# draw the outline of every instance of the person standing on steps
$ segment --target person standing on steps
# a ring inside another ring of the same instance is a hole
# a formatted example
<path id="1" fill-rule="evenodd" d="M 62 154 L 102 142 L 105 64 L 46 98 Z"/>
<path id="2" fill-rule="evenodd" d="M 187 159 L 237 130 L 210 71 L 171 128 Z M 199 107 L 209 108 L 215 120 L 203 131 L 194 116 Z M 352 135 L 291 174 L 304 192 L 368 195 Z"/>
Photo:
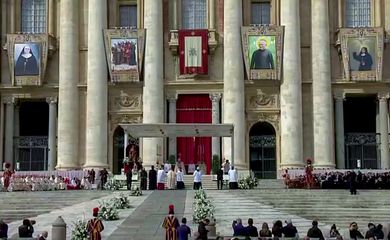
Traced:
<path id="1" fill-rule="evenodd" d="M 200 190 L 198 189 L 202 188 L 202 172 L 200 171 L 200 167 L 197 167 L 196 171 L 193 174 L 194 178 L 194 182 L 193 189 L 196 190 Z"/>

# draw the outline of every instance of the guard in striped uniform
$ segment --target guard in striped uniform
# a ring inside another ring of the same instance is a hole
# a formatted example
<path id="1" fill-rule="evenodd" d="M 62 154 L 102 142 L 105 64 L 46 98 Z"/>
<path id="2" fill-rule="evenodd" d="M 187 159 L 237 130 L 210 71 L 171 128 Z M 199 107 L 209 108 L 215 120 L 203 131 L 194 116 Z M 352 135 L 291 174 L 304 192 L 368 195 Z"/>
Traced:
<path id="1" fill-rule="evenodd" d="M 104 227 L 101 219 L 99 218 L 98 217 L 99 208 L 94 208 L 93 211 L 93 216 L 94 218 L 89 220 L 87 226 L 87 231 L 89 235 L 89 239 L 92 240 L 102 240 L 101 233 L 104 229 Z"/>
<path id="2" fill-rule="evenodd" d="M 165 239 L 168 240 L 178 240 L 177 230 L 180 225 L 178 220 L 174 215 L 174 205 L 170 204 L 172 205 L 169 205 L 169 215 L 164 218 L 164 221 L 162 227 L 166 229 L 166 235 Z"/>

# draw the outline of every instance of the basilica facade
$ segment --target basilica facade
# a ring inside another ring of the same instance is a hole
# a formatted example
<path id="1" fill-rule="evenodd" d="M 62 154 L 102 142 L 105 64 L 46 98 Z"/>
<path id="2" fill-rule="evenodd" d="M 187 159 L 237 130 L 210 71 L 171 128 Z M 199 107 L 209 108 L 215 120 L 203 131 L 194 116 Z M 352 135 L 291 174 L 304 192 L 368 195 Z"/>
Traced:
<path id="1" fill-rule="evenodd" d="M 159 162 L 181 160 L 188 169 L 203 162 L 208 174 L 213 164 L 232 158 L 236 167 L 251 170 L 263 178 L 275 178 L 278 170 L 286 168 L 303 168 L 307 158 L 311 158 L 316 169 L 388 169 L 390 164 L 389 149 L 388 108 L 390 70 L 386 67 L 390 57 L 386 32 L 390 27 L 390 4 L 387 0 L 134 0 L 1 0 L 1 68 L 0 153 L 2 163 L 10 162 L 19 171 L 41 171 L 100 168 L 107 167 L 114 173 L 120 173 L 124 159 L 130 151 L 148 167 Z M 234 139 L 209 136 L 203 137 L 137 138 L 124 131 L 120 124 L 157 124 L 161 123 L 214 124 L 225 123 L 234 125 Z"/>

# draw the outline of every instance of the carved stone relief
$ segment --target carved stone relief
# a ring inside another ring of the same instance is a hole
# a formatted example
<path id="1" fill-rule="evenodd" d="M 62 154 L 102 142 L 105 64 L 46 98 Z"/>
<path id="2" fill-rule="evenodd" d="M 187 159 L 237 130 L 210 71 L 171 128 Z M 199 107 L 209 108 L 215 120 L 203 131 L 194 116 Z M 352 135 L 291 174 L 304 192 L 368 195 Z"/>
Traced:
<path id="1" fill-rule="evenodd" d="M 112 115 L 111 116 L 111 129 L 113 129 L 119 124 L 127 124 L 138 123 L 142 123 L 142 116 L 138 115 L 130 114 L 114 114 Z"/>
<path id="2" fill-rule="evenodd" d="M 130 95 L 128 94 L 123 91 L 121 91 L 120 96 L 116 96 L 112 97 L 112 103 L 113 110 L 140 110 L 141 108 L 141 104 L 142 100 L 141 99 L 141 95 Z"/>
<path id="3" fill-rule="evenodd" d="M 249 97 L 249 108 L 255 109 L 262 108 L 277 108 L 278 106 L 277 95 L 270 95 L 266 94 L 261 91 L 258 91 L 257 95 Z"/>

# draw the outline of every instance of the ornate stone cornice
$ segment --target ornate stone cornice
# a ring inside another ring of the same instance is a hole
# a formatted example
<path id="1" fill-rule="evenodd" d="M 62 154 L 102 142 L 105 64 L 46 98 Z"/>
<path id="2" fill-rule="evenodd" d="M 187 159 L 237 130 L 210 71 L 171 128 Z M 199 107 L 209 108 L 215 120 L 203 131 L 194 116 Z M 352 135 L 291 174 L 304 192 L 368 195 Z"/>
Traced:
<path id="1" fill-rule="evenodd" d="M 117 114 L 112 116 L 112 121 L 110 121 L 114 124 L 123 124 L 138 123 L 142 123 L 142 117 L 138 115 L 128 114 Z"/>
<path id="2" fill-rule="evenodd" d="M 257 116 L 258 121 L 265 122 L 271 123 L 270 124 L 274 127 L 276 131 L 279 131 L 279 124 L 280 120 L 279 113 L 259 113 Z"/>

